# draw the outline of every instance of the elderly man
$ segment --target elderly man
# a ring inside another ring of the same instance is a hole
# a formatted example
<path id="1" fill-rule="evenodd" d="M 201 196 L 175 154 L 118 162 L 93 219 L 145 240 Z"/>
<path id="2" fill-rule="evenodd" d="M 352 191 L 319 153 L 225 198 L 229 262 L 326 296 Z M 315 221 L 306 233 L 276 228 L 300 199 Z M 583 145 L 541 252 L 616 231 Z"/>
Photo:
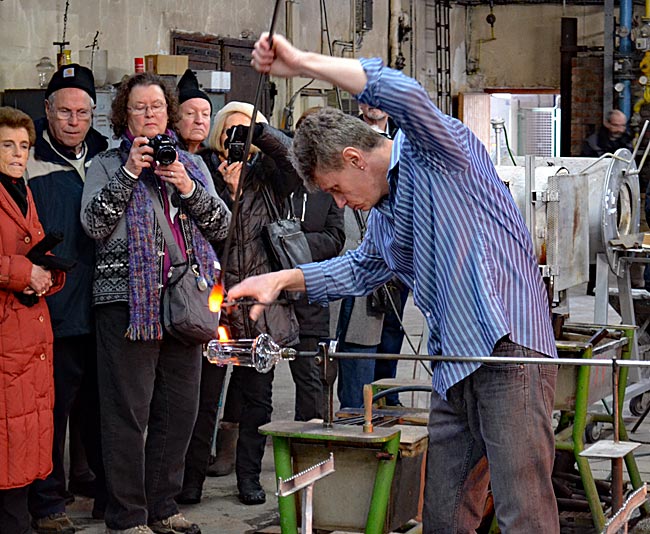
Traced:
<path id="1" fill-rule="evenodd" d="M 252 64 L 260 71 L 287 77 L 296 75 L 328 81 L 356 95 L 359 101 L 387 111 L 401 129 L 392 142 L 354 118 L 328 108 L 305 119 L 294 139 L 292 161 L 305 181 L 331 193 L 339 205 L 371 210 L 366 237 L 358 249 L 338 258 L 247 279 L 229 290 L 229 300 L 250 296 L 264 303 L 275 300 L 282 289 L 306 291 L 311 301 L 325 302 L 346 295 L 366 294 L 395 275 L 413 291 L 414 301 L 425 316 L 429 329 L 428 354 L 483 357 L 498 356 L 517 357 L 517 361 L 534 356 L 557 357 L 547 300 L 530 237 L 522 217 L 502 181 L 498 177 L 485 148 L 464 124 L 439 112 L 418 82 L 382 65 L 381 60 L 337 58 L 300 51 L 276 34 L 270 46 L 268 33 L 255 44 Z M 551 420 L 557 365 L 456 362 L 437 362 L 433 367 L 428 459 L 423 522 L 424 534 L 474 532 L 480 521 L 490 481 L 500 531 L 559 534 L 558 513 L 551 480 L 555 446 Z M 260 315 L 263 305 L 251 307 L 252 318 Z"/>
<path id="2" fill-rule="evenodd" d="M 37 139 L 28 161 L 28 184 L 32 191 L 40 219 L 46 232 L 61 232 L 65 240 L 54 250 L 57 255 L 78 261 L 76 265 L 68 274 L 65 286 L 59 293 L 47 298 L 54 335 L 54 373 L 55 385 L 53 471 L 45 480 L 34 482 L 30 490 L 30 507 L 34 530 L 39 533 L 71 534 L 75 531 L 73 523 L 65 514 L 66 480 L 64 465 L 64 448 L 68 419 L 73 403 L 80 393 L 83 423 L 82 434 L 90 466 L 96 477 L 94 517 L 102 517 L 105 504 L 105 490 L 99 432 L 99 420 L 96 377 L 96 352 L 93 318 L 90 307 L 94 262 L 94 242 L 84 232 L 80 223 L 80 204 L 86 170 L 94 156 L 107 148 L 106 138 L 90 127 L 96 98 L 92 71 L 84 67 L 74 64 L 62 66 L 53 76 L 45 93 L 46 118 L 36 122 Z"/>
<path id="3" fill-rule="evenodd" d="M 612 110 L 607 113 L 603 123 L 599 130 L 586 138 L 583 144 L 581 156 L 592 157 L 599 157 L 606 153 L 612 153 L 621 148 L 632 149 L 632 137 L 627 131 L 627 118 L 623 112 L 619 110 Z"/>
<path id="4" fill-rule="evenodd" d="M 197 153 L 203 146 L 203 142 L 208 136 L 210 129 L 212 105 L 208 95 L 200 89 L 197 78 L 191 69 L 187 69 L 181 78 L 177 86 L 180 108 L 180 118 L 176 125 L 179 143 L 190 153 Z"/>

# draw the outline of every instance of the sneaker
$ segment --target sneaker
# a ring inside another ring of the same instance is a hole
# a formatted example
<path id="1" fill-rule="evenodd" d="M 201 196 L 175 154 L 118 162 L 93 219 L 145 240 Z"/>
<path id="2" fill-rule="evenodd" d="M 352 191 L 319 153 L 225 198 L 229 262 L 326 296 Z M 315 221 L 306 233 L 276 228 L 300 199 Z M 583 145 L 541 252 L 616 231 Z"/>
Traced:
<path id="1" fill-rule="evenodd" d="M 107 527 L 106 530 L 106 534 L 153 534 L 153 532 L 148 526 L 144 525 L 140 525 L 122 530 L 111 529 Z"/>
<path id="2" fill-rule="evenodd" d="M 74 534 L 76 530 L 74 524 L 64 512 L 49 515 L 45 517 L 34 519 L 32 525 L 33 530 L 38 534 Z"/>
<path id="3" fill-rule="evenodd" d="M 180 512 L 167 518 L 151 523 L 150 527 L 152 531 L 158 534 L 179 534 L 183 533 L 192 534 L 201 534 L 201 531 L 198 525 L 187 520 Z"/>

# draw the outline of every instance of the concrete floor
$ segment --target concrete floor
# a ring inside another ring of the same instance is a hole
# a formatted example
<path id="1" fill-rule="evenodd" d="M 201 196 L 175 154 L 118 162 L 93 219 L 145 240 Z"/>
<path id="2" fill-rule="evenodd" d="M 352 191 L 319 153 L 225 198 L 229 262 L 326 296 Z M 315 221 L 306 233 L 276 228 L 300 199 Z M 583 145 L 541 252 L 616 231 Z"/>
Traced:
<path id="1" fill-rule="evenodd" d="M 277 511 L 277 499 L 274 495 L 275 487 L 272 448 L 268 443 L 263 464 L 262 483 L 267 493 L 267 503 L 259 506 L 243 506 L 237 498 L 235 475 L 219 478 L 208 478 L 205 485 L 203 500 L 199 505 L 181 507 L 182 512 L 201 527 L 203 534 L 234 534 L 253 533 L 272 525 L 279 525 L 279 515 Z M 281 363 L 275 371 L 273 421 L 293 419 L 293 385 L 287 364 Z M 91 500 L 78 497 L 76 501 L 67 509 L 78 528 L 78 532 L 97 534 L 105 532 L 103 522 L 90 519 Z M 594 297 L 586 296 L 583 285 L 570 292 L 571 322 L 593 322 Z M 645 422 L 632 439 L 645 442 L 636 452 L 643 480 L 650 481 L 650 422 Z M 423 318 L 409 300 L 405 316 L 405 326 L 416 349 L 421 341 L 423 333 Z M 398 376 L 425 378 L 425 371 L 420 364 L 401 360 L 398 369 Z M 609 476 L 609 460 L 591 462 L 595 477 L 604 479 Z M 401 402 L 421 406 L 427 406 L 427 395 L 419 394 L 413 399 L 402 393 Z M 614 311 L 610 309 L 609 324 L 615 324 L 621 320 Z M 413 353 L 406 340 L 403 347 L 403 353 Z M 424 352 L 426 343 L 422 341 L 422 352 Z M 626 415 L 630 415 L 626 405 Z M 633 425 L 632 418 L 628 427 Z"/>

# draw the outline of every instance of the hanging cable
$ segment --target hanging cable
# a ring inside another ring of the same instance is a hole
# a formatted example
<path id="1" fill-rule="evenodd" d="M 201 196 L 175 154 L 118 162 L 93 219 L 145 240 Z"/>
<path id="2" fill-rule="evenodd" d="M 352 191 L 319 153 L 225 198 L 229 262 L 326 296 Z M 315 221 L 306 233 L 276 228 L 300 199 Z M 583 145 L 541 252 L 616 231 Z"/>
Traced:
<path id="1" fill-rule="evenodd" d="M 512 153 L 510 146 L 506 128 L 504 124 L 503 129 L 505 142 L 508 153 L 514 166 L 517 166 L 517 164 Z"/>

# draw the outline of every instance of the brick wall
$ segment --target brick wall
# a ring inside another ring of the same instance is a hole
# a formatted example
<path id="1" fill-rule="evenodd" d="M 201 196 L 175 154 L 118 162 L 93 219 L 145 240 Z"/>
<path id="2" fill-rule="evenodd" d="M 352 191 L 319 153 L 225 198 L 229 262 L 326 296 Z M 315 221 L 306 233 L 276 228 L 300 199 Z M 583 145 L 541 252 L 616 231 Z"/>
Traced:
<path id="1" fill-rule="evenodd" d="M 603 97 L 602 93 L 603 81 L 603 57 L 596 57 L 579 56 L 572 59 L 572 81 L 571 152 L 571 156 L 579 156 L 584 139 L 599 128 L 602 123 L 602 115 Z"/>

